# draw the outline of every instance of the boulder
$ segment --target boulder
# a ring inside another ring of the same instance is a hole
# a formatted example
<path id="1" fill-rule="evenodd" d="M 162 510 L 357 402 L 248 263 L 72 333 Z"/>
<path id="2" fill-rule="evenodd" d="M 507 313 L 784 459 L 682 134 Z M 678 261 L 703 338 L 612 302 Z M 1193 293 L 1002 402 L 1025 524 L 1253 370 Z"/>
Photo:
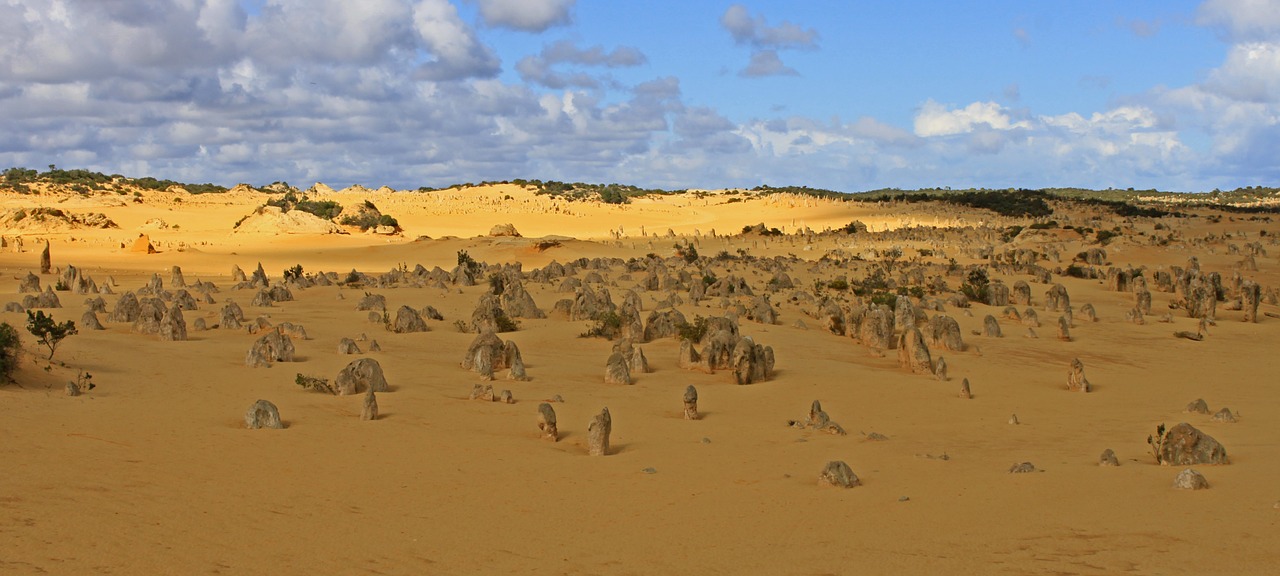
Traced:
<path id="1" fill-rule="evenodd" d="M 899 338 L 898 345 L 899 350 L 898 357 L 899 366 L 910 369 L 913 373 L 922 374 L 933 374 L 932 362 L 929 351 L 919 330 L 913 326 L 905 330 Z"/>
<path id="2" fill-rule="evenodd" d="M 1180 423 L 1165 432 L 1159 443 L 1158 458 L 1162 465 L 1229 464 L 1229 460 L 1225 448 L 1216 440 L 1187 423 Z"/>
<path id="3" fill-rule="evenodd" d="M 1003 336 L 1000 326 L 996 318 L 989 314 L 984 317 L 983 324 L 983 335 L 987 337 L 992 337 L 999 338 Z"/>
<path id="4" fill-rule="evenodd" d="M 398 309 L 394 320 L 392 326 L 393 331 L 397 333 L 413 333 L 430 331 L 424 319 L 419 315 L 418 311 L 406 305 Z"/>
<path id="5" fill-rule="evenodd" d="M 610 445 L 611 425 L 611 414 L 606 406 L 601 412 L 593 417 L 588 426 L 588 454 L 594 456 L 601 456 L 608 455 Z"/>
<path id="6" fill-rule="evenodd" d="M 538 405 L 537 425 L 542 434 L 542 438 L 554 442 L 558 441 L 558 432 L 556 416 L 554 409 L 549 403 L 543 402 Z"/>
<path id="7" fill-rule="evenodd" d="M 1197 399 L 1187 405 L 1184 411 L 1190 413 L 1209 414 L 1210 410 L 1205 400 L 1201 399 Z"/>
<path id="8" fill-rule="evenodd" d="M 606 368 L 604 380 L 606 384 L 617 384 L 628 385 L 633 383 L 631 379 L 630 372 L 626 359 L 621 353 L 615 352 L 609 358 L 606 364 Z"/>
<path id="9" fill-rule="evenodd" d="M 842 488 L 850 488 L 862 485 L 859 479 L 853 472 L 846 462 L 842 461 L 832 461 L 827 463 L 821 472 L 818 481 L 820 485 L 830 486 Z"/>
<path id="10" fill-rule="evenodd" d="M 487 234 L 491 237 L 521 237 L 521 235 L 511 223 L 494 225 Z"/>
<path id="11" fill-rule="evenodd" d="M 370 388 L 365 395 L 362 404 L 361 421 L 367 421 L 376 420 L 379 414 L 377 401 L 374 389 Z"/>
<path id="12" fill-rule="evenodd" d="M 51 273 L 52 268 L 51 263 L 50 244 L 47 240 L 40 256 L 40 272 L 42 275 Z"/>
<path id="13" fill-rule="evenodd" d="M 175 302 L 165 313 L 160 322 L 159 329 L 159 336 L 162 341 L 183 341 L 187 340 L 187 326 L 180 306 Z"/>
<path id="14" fill-rule="evenodd" d="M 1076 357 L 1071 363 L 1067 381 L 1067 387 L 1069 391 L 1090 392 L 1090 384 L 1085 376 L 1083 363 Z"/>
<path id="15" fill-rule="evenodd" d="M 273 429 L 284 429 L 277 407 L 272 403 L 265 400 L 259 399 L 249 408 L 245 415 L 245 424 L 247 429 L 260 429 L 264 428 Z"/>
<path id="16" fill-rule="evenodd" d="M 275 362 L 289 362 L 293 361 L 295 351 L 293 343 L 289 337 L 273 330 L 264 335 L 255 342 L 246 355 L 245 365 L 252 367 L 269 367 Z"/>
<path id="17" fill-rule="evenodd" d="M 1261 289 L 1259 285 L 1251 280 L 1246 280 L 1241 285 L 1241 296 L 1242 308 L 1244 312 L 1243 319 L 1246 322 L 1257 322 L 1258 311 L 1258 307 L 1261 300 Z"/>
<path id="18" fill-rule="evenodd" d="M 961 331 L 958 323 L 954 318 L 944 315 L 935 315 L 929 319 L 927 327 L 930 333 L 930 342 L 947 350 L 956 351 L 962 351 L 966 348 L 962 338 Z"/>
<path id="19" fill-rule="evenodd" d="M 245 316 L 240 306 L 234 302 L 228 300 L 224 305 L 220 313 L 220 327 L 224 329 L 240 329 Z"/>
<path id="20" fill-rule="evenodd" d="M 80 325 L 83 329 L 92 330 L 103 330 L 105 329 L 99 320 L 96 314 L 93 310 L 86 310 L 82 316 L 80 321 Z"/>
<path id="21" fill-rule="evenodd" d="M 340 340 L 338 347 L 338 353 L 344 355 L 361 354 L 362 352 L 355 341 L 349 338 L 345 337 Z"/>
<path id="22" fill-rule="evenodd" d="M 495 392 L 491 384 L 475 383 L 469 396 L 469 399 L 474 400 L 479 400 L 487 402 L 492 402 L 496 400 Z"/>
<path id="23" fill-rule="evenodd" d="M 696 388 L 692 385 L 688 385 L 683 395 L 684 413 L 683 411 L 684 419 L 689 420 L 696 420 L 700 418 L 697 405 L 698 395 Z"/>
<path id="24" fill-rule="evenodd" d="M 1209 484 L 1203 475 L 1191 468 L 1187 468 L 1178 474 L 1175 478 L 1172 486 L 1177 489 L 1190 490 L 1199 490 L 1209 488 Z"/>
<path id="25" fill-rule="evenodd" d="M 41 288 L 39 276 L 29 272 L 20 282 L 18 293 L 41 293 Z"/>
<path id="26" fill-rule="evenodd" d="M 1030 462 L 1023 462 L 1021 463 L 1017 463 L 1011 466 L 1008 472 L 1012 474 L 1031 473 L 1037 471 L 1036 467 Z"/>
<path id="27" fill-rule="evenodd" d="M 354 394 L 366 389 L 376 392 L 389 392 L 389 387 L 380 364 L 376 359 L 368 358 L 361 358 L 351 362 L 339 372 L 334 382 L 339 395 L 345 395 Z"/>

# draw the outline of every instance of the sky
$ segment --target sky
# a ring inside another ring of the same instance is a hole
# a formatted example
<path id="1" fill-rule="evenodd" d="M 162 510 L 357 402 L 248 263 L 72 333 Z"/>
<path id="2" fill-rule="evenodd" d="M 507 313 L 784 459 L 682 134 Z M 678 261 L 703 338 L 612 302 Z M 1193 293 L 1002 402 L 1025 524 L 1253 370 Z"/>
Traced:
<path id="1" fill-rule="evenodd" d="M 698 0 L 0 0 L 0 167 L 69 168 L 215 184 L 290 182 L 413 188 L 518 178 L 624 184 L 671 189 L 802 185 L 850 192 L 883 188 L 1108 187 L 1189 191 L 1280 185 L 1280 0 L 874 1 L 838 0 L 720 2 Z"/>

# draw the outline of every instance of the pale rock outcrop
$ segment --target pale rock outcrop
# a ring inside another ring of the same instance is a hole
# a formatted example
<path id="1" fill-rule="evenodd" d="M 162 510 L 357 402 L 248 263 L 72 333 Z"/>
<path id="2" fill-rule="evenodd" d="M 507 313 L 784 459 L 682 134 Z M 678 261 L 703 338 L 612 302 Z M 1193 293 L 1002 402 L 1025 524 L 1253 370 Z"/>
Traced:
<path id="1" fill-rule="evenodd" d="M 379 362 L 375 359 L 369 358 L 361 358 L 351 362 L 338 373 L 334 383 L 339 395 L 348 395 L 358 393 L 362 390 L 370 390 L 374 392 L 389 392 L 389 386 Z"/>

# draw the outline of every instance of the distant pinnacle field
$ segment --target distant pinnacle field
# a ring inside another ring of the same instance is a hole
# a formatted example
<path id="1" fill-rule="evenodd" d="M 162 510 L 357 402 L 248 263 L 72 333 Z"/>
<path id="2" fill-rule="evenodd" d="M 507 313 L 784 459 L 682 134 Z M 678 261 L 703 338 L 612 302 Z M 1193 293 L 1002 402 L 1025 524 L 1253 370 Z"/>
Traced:
<path id="1" fill-rule="evenodd" d="M 1280 399 L 1273 382 L 1280 371 L 1280 230 L 1264 199 L 1229 206 L 1136 194 L 1108 199 L 1016 192 L 853 201 L 790 190 L 725 190 L 607 196 L 548 193 L 523 183 L 472 185 L 441 190 L 237 188 L 200 194 L 127 185 L 99 191 L 42 183 L 0 193 L 0 318 L 21 341 L 4 349 L 9 378 L 0 388 L 0 573 L 25 574 L 1273 574 L 1280 562 Z M 52 354 L 28 328 L 28 310 L 77 325 Z"/>

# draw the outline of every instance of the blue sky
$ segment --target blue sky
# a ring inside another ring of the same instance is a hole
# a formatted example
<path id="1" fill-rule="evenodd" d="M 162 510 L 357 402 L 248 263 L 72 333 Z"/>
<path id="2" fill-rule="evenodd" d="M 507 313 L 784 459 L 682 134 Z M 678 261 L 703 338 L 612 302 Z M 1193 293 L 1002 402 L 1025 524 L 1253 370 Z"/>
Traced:
<path id="1" fill-rule="evenodd" d="M 1014 2 L 774 2 L 515 0 L 0 0 L 0 166 L 59 166 L 223 184 L 272 182 L 386 185 L 403 188 L 518 178 L 625 183 L 666 188 L 804 185 L 854 191 L 888 187 L 1128 187 L 1188 191 L 1280 184 L 1280 0 Z"/>

